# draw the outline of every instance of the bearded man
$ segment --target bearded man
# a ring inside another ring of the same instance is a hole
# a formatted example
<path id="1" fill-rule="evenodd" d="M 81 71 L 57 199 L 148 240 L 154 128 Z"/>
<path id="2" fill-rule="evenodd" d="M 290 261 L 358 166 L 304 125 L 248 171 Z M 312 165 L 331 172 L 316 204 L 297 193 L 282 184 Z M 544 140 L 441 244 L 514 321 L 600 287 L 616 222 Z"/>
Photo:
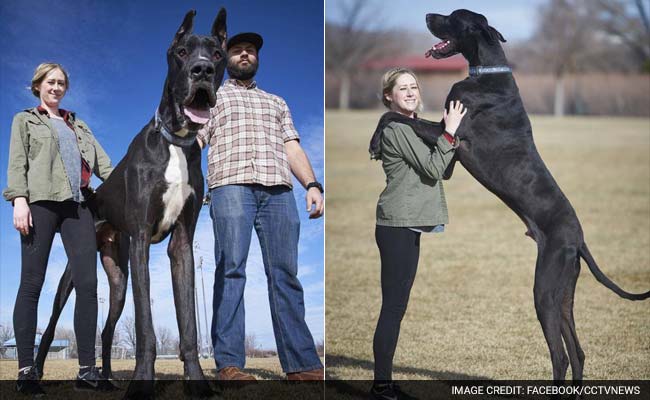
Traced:
<path id="1" fill-rule="evenodd" d="M 258 88 L 254 78 L 258 68 L 258 55 L 263 43 L 262 37 L 255 33 L 240 33 L 227 41 L 229 78 L 217 92 L 217 104 L 211 111 L 210 119 L 198 135 L 201 146 L 209 144 L 208 161 L 208 184 L 210 191 L 210 211 L 215 239 L 215 277 L 211 334 L 218 377 L 223 380 L 255 380 L 253 376 L 242 371 L 245 364 L 245 329 L 244 290 L 246 278 L 246 264 L 253 227 L 259 239 L 267 281 L 273 327 L 280 363 L 289 380 L 323 380 L 323 368 L 305 319 L 303 289 L 297 277 L 298 242 L 300 221 L 292 190 L 291 172 L 306 189 L 307 210 L 311 219 L 321 217 L 324 209 L 321 184 L 317 182 L 312 167 L 302 148 L 287 105 L 283 99 Z"/>

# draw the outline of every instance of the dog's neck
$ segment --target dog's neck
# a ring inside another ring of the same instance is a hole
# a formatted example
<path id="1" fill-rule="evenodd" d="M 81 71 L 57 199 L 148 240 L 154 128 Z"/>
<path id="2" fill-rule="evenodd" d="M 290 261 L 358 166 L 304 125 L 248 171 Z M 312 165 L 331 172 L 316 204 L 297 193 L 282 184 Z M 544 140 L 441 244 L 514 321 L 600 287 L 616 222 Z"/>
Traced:
<path id="1" fill-rule="evenodd" d="M 465 55 L 469 63 L 470 67 L 487 66 L 499 66 L 508 64 L 505 54 L 500 44 L 490 44 L 484 42 L 479 45 L 477 51 L 472 54 Z"/>
<path id="2" fill-rule="evenodd" d="M 188 147 L 192 146 L 196 139 L 196 132 L 187 131 L 185 136 L 176 135 L 181 128 L 183 123 L 177 119 L 177 106 L 174 102 L 171 87 L 166 79 L 161 100 L 154 117 L 154 128 L 170 143 L 182 147 Z"/>
<path id="3" fill-rule="evenodd" d="M 169 131 L 166 127 L 160 114 L 158 108 L 155 113 L 154 120 L 154 124 L 155 130 L 159 132 L 164 139 L 168 142 L 174 145 L 182 147 L 191 147 L 194 143 L 196 139 L 196 132 L 189 132 L 187 136 L 182 137 L 174 134 Z"/>

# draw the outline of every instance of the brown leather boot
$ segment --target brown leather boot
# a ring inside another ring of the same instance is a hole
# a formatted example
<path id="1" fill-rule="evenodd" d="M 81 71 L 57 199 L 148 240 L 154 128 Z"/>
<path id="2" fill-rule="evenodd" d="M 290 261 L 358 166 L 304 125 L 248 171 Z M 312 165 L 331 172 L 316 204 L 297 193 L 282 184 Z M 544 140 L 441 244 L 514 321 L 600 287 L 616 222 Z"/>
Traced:
<path id="1" fill-rule="evenodd" d="M 257 379 L 251 375 L 244 372 L 238 368 L 233 366 L 221 368 L 218 372 L 218 380 L 227 380 L 250 381 L 254 381 Z"/>
<path id="2" fill-rule="evenodd" d="M 322 369 L 318 369 L 287 374 L 287 380 L 298 380 L 296 381 L 305 380 L 309 381 L 312 380 L 324 380 L 324 370 Z"/>

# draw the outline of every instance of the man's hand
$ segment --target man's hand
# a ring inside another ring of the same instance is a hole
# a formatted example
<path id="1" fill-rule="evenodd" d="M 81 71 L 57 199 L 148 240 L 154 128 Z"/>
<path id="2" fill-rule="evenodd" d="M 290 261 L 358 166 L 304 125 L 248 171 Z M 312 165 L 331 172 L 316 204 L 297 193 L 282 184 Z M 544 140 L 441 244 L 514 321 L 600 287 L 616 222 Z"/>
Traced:
<path id="1" fill-rule="evenodd" d="M 315 219 L 320 218 L 324 212 L 324 203 L 322 195 L 318 188 L 311 187 L 307 192 L 306 196 L 307 206 L 307 210 L 309 213 L 309 219 Z"/>
<path id="2" fill-rule="evenodd" d="M 305 188 L 310 183 L 316 181 L 315 175 L 308 159 L 302 148 L 297 140 L 291 140 L 284 143 L 291 170 L 294 175 Z M 308 188 L 306 196 L 307 210 L 310 219 L 316 219 L 321 217 L 324 212 L 324 207 L 323 196 L 317 187 Z"/>

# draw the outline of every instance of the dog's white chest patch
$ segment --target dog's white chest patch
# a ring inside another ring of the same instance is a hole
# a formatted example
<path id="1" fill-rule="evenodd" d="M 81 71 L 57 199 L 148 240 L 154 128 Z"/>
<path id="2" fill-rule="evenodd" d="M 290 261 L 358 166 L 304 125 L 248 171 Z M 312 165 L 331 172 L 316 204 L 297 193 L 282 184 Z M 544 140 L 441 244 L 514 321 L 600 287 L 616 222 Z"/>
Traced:
<path id="1" fill-rule="evenodd" d="M 189 179 L 187 161 L 181 148 L 171 144 L 169 145 L 170 157 L 164 176 L 168 186 L 162 197 L 164 209 L 163 216 L 158 225 L 158 229 L 152 238 L 155 241 L 159 240 L 170 228 L 176 221 L 184 206 L 188 197 L 193 193 L 193 189 L 189 184 Z"/>

